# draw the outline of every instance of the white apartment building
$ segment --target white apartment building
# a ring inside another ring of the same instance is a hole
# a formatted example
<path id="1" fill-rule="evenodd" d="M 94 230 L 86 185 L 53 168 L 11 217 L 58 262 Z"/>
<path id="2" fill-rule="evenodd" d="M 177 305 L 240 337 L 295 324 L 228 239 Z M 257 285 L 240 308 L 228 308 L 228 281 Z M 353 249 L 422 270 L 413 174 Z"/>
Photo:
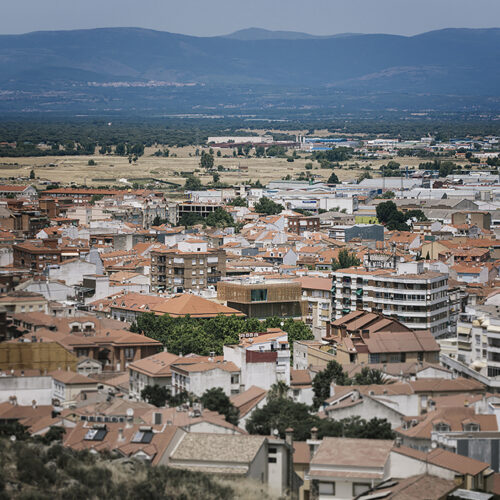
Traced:
<path id="1" fill-rule="evenodd" d="M 379 313 L 398 320 L 406 326 L 416 330 L 430 330 L 436 338 L 449 332 L 450 310 L 448 294 L 448 274 L 424 270 L 422 261 L 399 263 L 397 270 L 383 269 L 368 270 L 360 267 L 339 270 L 334 273 L 332 289 L 333 312 L 335 320 L 355 310 L 362 310 Z"/>
<path id="2" fill-rule="evenodd" d="M 232 345 L 224 346 L 224 359 L 235 364 L 241 371 L 241 392 L 251 387 L 256 386 L 268 390 L 275 382 L 282 381 L 290 386 L 290 352 L 287 333 L 277 328 L 271 328 L 265 333 L 249 333 L 241 334 L 239 345 Z"/>
<path id="3" fill-rule="evenodd" d="M 461 363 L 481 374 L 485 376 L 493 378 L 500 377 L 500 320 L 499 311 L 497 306 L 479 306 L 475 308 L 471 308 L 464 314 L 460 315 L 457 330 L 457 351 L 456 359 Z"/>
<path id="4" fill-rule="evenodd" d="M 208 389 L 220 387 L 227 396 L 238 394 L 254 386 L 267 390 L 276 382 L 282 381 L 290 385 L 290 351 L 288 341 L 288 334 L 278 328 L 274 328 L 262 333 L 249 333 L 241 334 L 239 345 L 224 345 L 224 356 L 214 356 L 214 352 L 208 357 L 191 357 L 179 358 L 170 365 L 172 393 L 177 394 L 185 391 L 200 397 Z"/>

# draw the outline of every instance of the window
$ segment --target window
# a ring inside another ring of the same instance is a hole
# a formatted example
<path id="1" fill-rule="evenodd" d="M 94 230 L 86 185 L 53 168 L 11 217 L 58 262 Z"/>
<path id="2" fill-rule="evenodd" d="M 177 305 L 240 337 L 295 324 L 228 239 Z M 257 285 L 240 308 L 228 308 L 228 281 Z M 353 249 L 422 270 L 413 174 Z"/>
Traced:
<path id="1" fill-rule="evenodd" d="M 275 447 L 269 447 L 269 453 L 272 454 L 276 454 L 277 452 L 277 448 Z"/>
<path id="2" fill-rule="evenodd" d="M 133 359 L 134 355 L 134 348 L 125 348 L 125 358 L 128 359 Z"/>
<path id="3" fill-rule="evenodd" d="M 318 485 L 318 492 L 321 496 L 321 494 L 326 495 L 335 495 L 335 483 L 333 482 L 319 482 Z"/>
<path id="4" fill-rule="evenodd" d="M 268 462 L 271 463 L 277 463 L 277 458 L 275 457 L 268 457 Z"/>
<path id="5" fill-rule="evenodd" d="M 252 290 L 251 291 L 251 301 L 254 302 L 263 301 L 267 301 L 267 289 L 254 289 Z"/>
<path id="6" fill-rule="evenodd" d="M 469 432 L 479 432 L 480 430 L 480 425 L 477 423 L 467 423 L 463 425 L 463 430 Z"/>
<path id="7" fill-rule="evenodd" d="M 449 432 L 450 430 L 450 425 L 444 422 L 440 422 L 434 425 L 434 430 L 437 432 Z"/>
<path id="8" fill-rule="evenodd" d="M 239 374 L 236 374 L 231 376 L 231 384 L 239 384 Z"/>
<path id="9" fill-rule="evenodd" d="M 364 493 L 369 490 L 370 490 L 370 485 L 366 483 L 353 483 L 353 496 L 356 497 Z"/>

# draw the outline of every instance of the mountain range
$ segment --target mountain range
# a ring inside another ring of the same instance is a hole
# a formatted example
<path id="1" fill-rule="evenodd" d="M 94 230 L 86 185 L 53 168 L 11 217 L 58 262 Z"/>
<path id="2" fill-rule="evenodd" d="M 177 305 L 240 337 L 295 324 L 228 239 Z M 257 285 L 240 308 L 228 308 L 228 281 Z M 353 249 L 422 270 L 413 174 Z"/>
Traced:
<path id="1" fill-rule="evenodd" d="M 183 84 L 200 84 L 220 88 L 230 86 L 250 88 L 311 88 L 339 90 L 360 97 L 376 92 L 434 96 L 438 95 L 499 98 L 500 83 L 500 28 L 482 29 L 446 29 L 410 36 L 379 34 L 345 34 L 330 36 L 318 36 L 286 31 L 270 31 L 252 28 L 223 36 L 197 37 L 137 28 L 102 28 L 87 30 L 33 32 L 29 34 L 0 36 L 0 92 L 25 90 L 45 92 L 86 88 L 91 83 L 98 86 L 121 82 L 137 83 L 155 81 Z"/>

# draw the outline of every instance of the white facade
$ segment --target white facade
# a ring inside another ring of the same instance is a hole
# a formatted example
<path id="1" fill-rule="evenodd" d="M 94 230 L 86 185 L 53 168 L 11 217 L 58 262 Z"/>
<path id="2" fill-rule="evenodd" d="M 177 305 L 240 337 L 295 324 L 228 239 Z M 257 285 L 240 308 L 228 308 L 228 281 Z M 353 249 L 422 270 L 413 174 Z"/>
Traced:
<path id="1" fill-rule="evenodd" d="M 172 387 L 175 394 L 185 391 L 200 397 L 209 389 L 221 387 L 228 397 L 240 391 L 239 372 L 230 372 L 216 366 L 213 369 L 197 371 L 189 371 L 187 375 L 180 364 L 178 368 L 174 365 L 172 368 Z"/>
<path id="2" fill-rule="evenodd" d="M 96 274 L 96 264 L 79 259 L 77 260 L 72 260 L 68 262 L 49 266 L 48 269 L 48 276 L 50 280 L 64 281 L 69 286 L 77 285 L 82 283 L 84 275 Z"/>
<path id="3" fill-rule="evenodd" d="M 140 401 L 142 400 L 141 395 L 142 390 L 147 386 L 152 386 L 157 385 L 161 387 L 165 387 L 170 390 L 172 389 L 172 376 L 151 376 L 134 369 L 133 367 L 129 365 L 129 399 Z"/>
<path id="4" fill-rule="evenodd" d="M 25 406 L 32 405 L 34 400 L 37 405 L 51 405 L 53 395 L 52 384 L 52 378 L 49 376 L 10 376 L 0 376 L 0 402 L 7 402 L 11 396 L 15 396 L 18 405 Z"/>
<path id="5" fill-rule="evenodd" d="M 448 278 L 447 274 L 414 272 L 409 265 L 418 263 L 405 263 L 396 273 L 389 270 L 375 274 L 359 273 L 355 270 L 334 273 L 333 285 L 334 289 L 333 302 L 335 306 L 335 318 L 337 319 L 352 311 L 361 308 L 370 312 L 379 312 L 386 316 L 396 318 L 409 328 L 416 330 L 430 330 L 435 337 L 447 333 L 449 328 L 450 307 L 448 296 Z"/>

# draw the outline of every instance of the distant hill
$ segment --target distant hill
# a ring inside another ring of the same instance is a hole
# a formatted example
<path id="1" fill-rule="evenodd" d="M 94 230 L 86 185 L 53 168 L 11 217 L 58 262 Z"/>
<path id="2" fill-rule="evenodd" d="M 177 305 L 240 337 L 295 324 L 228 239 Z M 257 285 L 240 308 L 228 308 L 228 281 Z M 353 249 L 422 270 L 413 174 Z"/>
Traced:
<path id="1" fill-rule="evenodd" d="M 243 29 L 224 36 L 224 38 L 228 38 L 240 40 L 268 40 L 272 39 L 289 40 L 319 39 L 352 36 L 356 34 L 352 33 L 346 33 L 331 35 L 320 36 L 307 33 L 290 31 L 280 31 L 268 30 L 260 28 L 252 28 Z"/>
<path id="2" fill-rule="evenodd" d="M 26 89 L 33 91 L 64 89 L 74 93 L 75 86 L 88 86 L 88 81 L 99 85 L 114 82 L 141 82 L 154 81 L 204 84 L 219 88 L 230 85 L 336 89 L 352 93 L 393 92 L 418 95 L 498 96 L 500 85 L 500 29 L 449 29 L 430 32 L 415 36 L 349 34 L 329 37 L 318 37 L 304 33 L 270 31 L 254 28 L 219 37 L 196 37 L 136 28 L 105 28 L 88 30 L 34 32 L 21 35 L 0 35 L 0 91 Z M 0 102 L 4 110 L 9 104 Z"/>

